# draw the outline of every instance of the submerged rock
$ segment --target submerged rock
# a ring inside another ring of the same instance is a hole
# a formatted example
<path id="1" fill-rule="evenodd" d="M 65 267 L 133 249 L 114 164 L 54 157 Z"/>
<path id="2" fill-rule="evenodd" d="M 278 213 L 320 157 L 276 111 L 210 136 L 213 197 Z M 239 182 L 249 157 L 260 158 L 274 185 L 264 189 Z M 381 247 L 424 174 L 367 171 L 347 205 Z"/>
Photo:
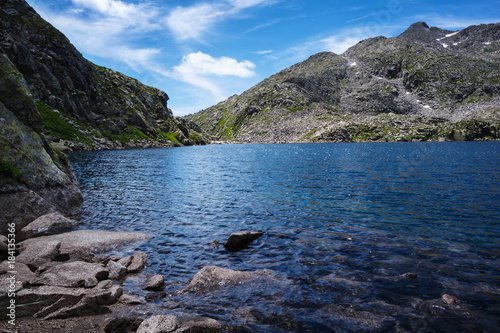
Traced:
<path id="1" fill-rule="evenodd" d="M 252 280 L 258 277 L 267 277 L 273 275 L 273 272 L 265 269 L 252 272 L 239 271 L 213 266 L 208 266 L 203 268 L 192 278 L 187 287 L 182 290 L 181 293 L 190 292 L 202 292 L 216 290 L 227 285 L 237 285 L 247 281 Z"/>
<path id="2" fill-rule="evenodd" d="M 255 240 L 262 236 L 265 233 L 261 232 L 256 232 L 242 231 L 240 232 L 234 233 L 230 235 L 224 246 L 226 249 L 232 252 L 236 252 L 246 248 Z"/>

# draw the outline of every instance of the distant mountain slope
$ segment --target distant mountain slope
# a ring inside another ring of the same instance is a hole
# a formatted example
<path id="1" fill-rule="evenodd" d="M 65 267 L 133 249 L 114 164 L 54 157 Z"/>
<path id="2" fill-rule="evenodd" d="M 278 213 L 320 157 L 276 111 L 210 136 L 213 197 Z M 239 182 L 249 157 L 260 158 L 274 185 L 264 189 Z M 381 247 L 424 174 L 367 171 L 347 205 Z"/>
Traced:
<path id="1" fill-rule="evenodd" d="M 175 118 L 167 105 L 168 97 L 166 93 L 155 88 L 149 87 L 132 78 L 112 70 L 95 65 L 84 58 L 64 35 L 43 19 L 23 0 L 2 0 L 0 8 L 0 46 L 16 67 L 23 75 L 42 115 L 46 133 L 49 139 L 57 141 L 61 139 L 70 141 L 66 144 L 79 148 L 90 147 L 94 148 L 107 147 L 155 145 L 204 143 L 202 136 L 189 127 L 189 123 L 182 119 Z"/>
<path id="2" fill-rule="evenodd" d="M 326 52 L 317 54 L 264 80 L 240 95 L 234 96 L 214 106 L 187 117 L 219 140 L 250 142 L 364 141 L 459 140 L 500 138 L 500 24 L 474 26 L 455 32 L 429 27 L 423 21 L 414 24 L 397 38 L 378 37 L 365 40 L 352 47 L 342 55 Z"/>

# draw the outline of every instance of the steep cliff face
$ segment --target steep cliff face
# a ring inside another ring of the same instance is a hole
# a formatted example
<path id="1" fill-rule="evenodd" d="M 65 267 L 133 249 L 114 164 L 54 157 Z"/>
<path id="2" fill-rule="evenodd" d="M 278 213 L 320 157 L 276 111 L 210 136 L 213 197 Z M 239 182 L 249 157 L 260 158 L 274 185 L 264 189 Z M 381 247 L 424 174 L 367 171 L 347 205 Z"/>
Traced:
<path id="1" fill-rule="evenodd" d="M 60 211 L 68 215 L 76 215 L 81 211 L 83 200 L 75 177 L 65 155 L 55 153 L 44 139 L 42 132 L 42 125 L 41 116 L 36 108 L 35 103 L 28 89 L 25 80 L 0 47 L 0 49 L 0 200 L 0 234 L 5 234 L 7 230 L 7 223 L 16 223 L 16 230 L 20 229 L 39 216 L 51 212 Z"/>
<path id="2" fill-rule="evenodd" d="M 500 24 L 473 26 L 457 32 L 429 27 L 420 21 L 396 38 L 377 37 L 362 41 L 341 55 L 326 52 L 317 54 L 267 79 L 240 95 L 229 99 L 189 117 L 206 131 L 219 139 L 249 142 L 363 141 L 460 140 L 500 138 L 500 61 Z"/>
<path id="3" fill-rule="evenodd" d="M 148 141 L 166 145 L 171 144 L 203 144 L 203 138 L 174 117 L 167 105 L 168 97 L 166 93 L 155 88 L 146 86 L 134 79 L 112 70 L 95 65 L 85 59 L 75 48 L 64 35 L 43 19 L 23 0 L 2 0 L 0 11 L 0 45 L 13 63 L 23 75 L 41 112 L 47 132 L 54 141 L 62 139 L 81 149 L 87 146 L 97 148 L 102 146 L 117 147 L 129 144 L 135 146 L 138 141 Z M 66 131 L 58 125 L 65 122 Z"/>

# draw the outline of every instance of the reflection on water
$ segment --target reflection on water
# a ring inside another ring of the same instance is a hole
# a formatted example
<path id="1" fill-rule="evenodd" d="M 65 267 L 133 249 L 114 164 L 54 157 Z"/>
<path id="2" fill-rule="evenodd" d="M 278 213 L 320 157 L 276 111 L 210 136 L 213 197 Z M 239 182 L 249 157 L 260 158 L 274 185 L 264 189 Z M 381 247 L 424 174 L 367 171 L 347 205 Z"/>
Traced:
<path id="1" fill-rule="evenodd" d="M 72 153 L 71 157 L 85 197 L 82 228 L 136 231 L 150 233 L 154 237 L 140 248 L 148 254 L 147 274 L 160 273 L 169 284 L 166 291 L 173 295 L 151 305 L 155 308 L 177 312 L 194 312 L 249 331 L 353 332 L 364 331 L 419 331 L 426 332 L 495 331 L 500 321 L 500 142 L 470 142 L 466 143 L 404 143 L 253 145 L 236 145 Z M 175 295 L 198 270 L 210 265 L 239 270 L 271 269 L 275 274 L 273 281 L 222 288 L 215 293 Z M 266 233 L 248 249 L 235 254 L 210 246 L 215 239 L 223 243 L 230 233 L 241 230 L 260 230 Z M 441 298 L 445 294 L 456 298 L 456 302 L 447 303 Z"/>

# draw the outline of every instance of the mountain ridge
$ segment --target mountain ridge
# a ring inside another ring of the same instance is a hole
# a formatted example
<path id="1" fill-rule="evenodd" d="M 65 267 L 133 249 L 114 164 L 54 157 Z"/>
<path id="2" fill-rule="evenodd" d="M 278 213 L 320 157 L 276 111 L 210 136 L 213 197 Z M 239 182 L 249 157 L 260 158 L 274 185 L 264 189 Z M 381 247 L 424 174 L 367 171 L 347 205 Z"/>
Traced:
<path id="1" fill-rule="evenodd" d="M 454 32 L 434 27 L 430 28 L 423 22 L 417 22 L 395 38 L 377 37 L 363 40 L 340 55 L 329 52 L 322 52 L 271 76 L 239 95 L 235 95 L 218 104 L 187 117 L 218 140 L 241 142 L 255 142 L 270 143 L 279 142 L 354 141 L 405 141 L 495 139 L 499 137 L 500 85 L 500 24 L 473 26 Z"/>

